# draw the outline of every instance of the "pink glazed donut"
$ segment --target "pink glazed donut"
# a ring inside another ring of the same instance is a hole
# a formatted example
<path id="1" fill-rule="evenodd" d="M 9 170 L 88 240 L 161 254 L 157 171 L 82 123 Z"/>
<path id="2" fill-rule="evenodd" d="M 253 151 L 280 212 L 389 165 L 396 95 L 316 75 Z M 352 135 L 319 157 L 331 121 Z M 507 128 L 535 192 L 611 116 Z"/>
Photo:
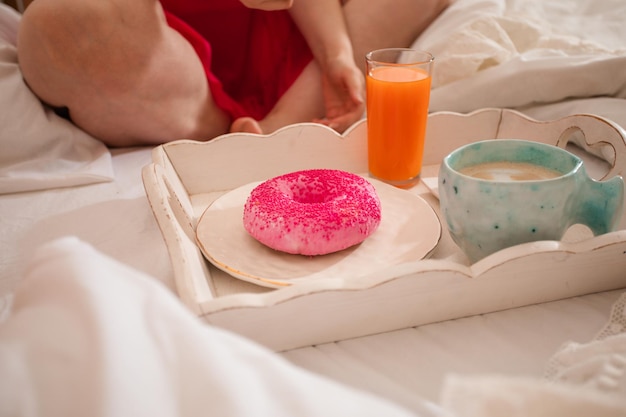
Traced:
<path id="1" fill-rule="evenodd" d="M 323 169 L 314 169 L 290 173 L 267 180 L 253 189 L 245 204 L 243 219 L 244 227 L 250 235 L 270 248 L 287 253 L 312 256 L 326 254 L 342 250 L 362 242 L 378 228 L 381 218 L 381 204 L 375 189 L 371 183 L 361 176 L 339 170 Z"/>

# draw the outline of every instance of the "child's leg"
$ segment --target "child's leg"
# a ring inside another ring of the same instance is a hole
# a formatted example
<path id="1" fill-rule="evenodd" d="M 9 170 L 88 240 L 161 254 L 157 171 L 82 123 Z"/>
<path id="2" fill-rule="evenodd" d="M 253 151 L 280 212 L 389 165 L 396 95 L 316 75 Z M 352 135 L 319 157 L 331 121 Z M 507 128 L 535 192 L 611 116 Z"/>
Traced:
<path id="1" fill-rule="evenodd" d="M 161 143 L 179 138 L 209 139 L 228 131 L 228 118 L 213 102 L 203 67 L 191 45 L 177 32 L 168 26 L 161 5 L 157 0 L 141 1 L 113 0 L 37 0 L 28 7 L 21 22 L 18 43 L 19 62 L 27 83 L 42 100 L 54 106 L 67 106 L 72 120 L 90 134 L 110 145 L 121 146 L 145 143 Z"/>
<path id="2" fill-rule="evenodd" d="M 321 73 L 316 63 L 312 61 L 305 68 L 301 74 L 283 96 L 278 101 L 274 107 L 264 119 L 257 121 L 250 117 L 244 117 L 234 120 L 231 126 L 230 132 L 266 133 L 270 133 L 284 126 L 294 123 L 312 121 L 321 117 L 324 112 L 324 106 L 320 92 L 321 78 Z"/>

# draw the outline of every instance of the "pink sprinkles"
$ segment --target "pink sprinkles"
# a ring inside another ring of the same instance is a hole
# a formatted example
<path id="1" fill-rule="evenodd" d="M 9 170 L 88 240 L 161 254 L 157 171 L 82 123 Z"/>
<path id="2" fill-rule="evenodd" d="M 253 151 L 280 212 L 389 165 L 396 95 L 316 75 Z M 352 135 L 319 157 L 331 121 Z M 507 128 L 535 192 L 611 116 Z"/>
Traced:
<path id="1" fill-rule="evenodd" d="M 250 235 L 262 243 L 276 250 L 294 254 L 311 255 L 322 255 L 342 250 L 362 242 L 378 228 L 381 218 L 381 208 L 380 201 L 372 184 L 364 178 L 344 171 L 325 169 L 314 169 L 294 172 L 273 178 L 259 185 L 253 189 L 244 206 L 244 226 Z"/>

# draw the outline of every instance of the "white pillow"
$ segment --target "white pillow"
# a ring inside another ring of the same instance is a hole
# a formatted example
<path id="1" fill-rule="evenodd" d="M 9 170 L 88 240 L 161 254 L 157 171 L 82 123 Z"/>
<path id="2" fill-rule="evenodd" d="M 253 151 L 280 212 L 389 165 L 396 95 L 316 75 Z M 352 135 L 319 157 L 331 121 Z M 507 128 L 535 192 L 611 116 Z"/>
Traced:
<path id="1" fill-rule="evenodd" d="M 35 96 L 24 82 L 18 65 L 16 44 L 17 32 L 21 15 L 8 6 L 0 3 L 0 194 L 73 186 L 113 180 L 113 174 L 110 151 L 103 143 L 87 134 L 68 121 L 58 116 Z"/>

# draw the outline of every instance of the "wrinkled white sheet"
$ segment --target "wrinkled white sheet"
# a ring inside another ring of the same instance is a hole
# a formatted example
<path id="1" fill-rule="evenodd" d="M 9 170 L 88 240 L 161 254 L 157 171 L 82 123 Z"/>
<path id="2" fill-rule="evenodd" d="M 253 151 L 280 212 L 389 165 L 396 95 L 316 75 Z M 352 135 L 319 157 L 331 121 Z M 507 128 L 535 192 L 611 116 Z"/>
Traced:
<path id="1" fill-rule="evenodd" d="M 9 294 L 23 275 L 25 266 L 36 248 L 63 236 L 75 236 L 95 246 L 102 252 L 124 263 L 153 276 L 173 289 L 172 268 L 164 242 L 146 197 L 141 178 L 141 169 L 150 162 L 151 148 L 129 148 L 113 150 L 113 169 L 115 173 L 115 181 L 99 183 L 77 187 L 66 187 L 34 192 L 0 195 L 0 295 Z"/>
<path id="2" fill-rule="evenodd" d="M 558 102 L 566 99 L 603 96 L 626 98 L 626 24 L 626 3 L 621 0 L 569 0 L 551 1 L 529 0 L 458 0 L 414 43 L 414 47 L 432 52 L 436 58 L 430 111 L 448 111 L 467 112 L 485 107 L 500 107 L 517 108 L 533 104 Z"/>

